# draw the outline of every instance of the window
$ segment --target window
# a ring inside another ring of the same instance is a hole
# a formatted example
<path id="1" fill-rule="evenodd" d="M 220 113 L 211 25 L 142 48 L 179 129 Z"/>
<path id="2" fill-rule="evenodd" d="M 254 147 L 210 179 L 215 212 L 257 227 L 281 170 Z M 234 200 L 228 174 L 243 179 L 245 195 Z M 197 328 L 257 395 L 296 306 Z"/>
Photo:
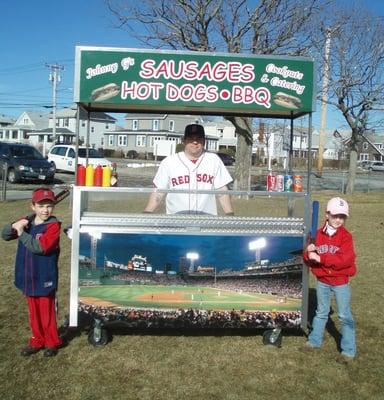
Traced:
<path id="1" fill-rule="evenodd" d="M 81 120 L 81 126 L 84 127 L 86 126 L 86 121 L 85 120 Z"/>
<path id="2" fill-rule="evenodd" d="M 127 135 L 118 135 L 118 146 L 127 146 Z"/>
<path id="3" fill-rule="evenodd" d="M 173 132 L 175 127 L 175 125 L 174 120 L 170 120 L 169 123 L 169 131 Z"/>
<path id="4" fill-rule="evenodd" d="M 105 125 L 105 129 L 108 130 L 109 129 L 109 125 L 107 122 Z"/>
<path id="5" fill-rule="evenodd" d="M 12 131 L 12 139 L 17 139 L 18 137 L 17 133 L 19 132 L 16 131 Z"/>
<path id="6" fill-rule="evenodd" d="M 160 136 L 151 136 L 150 139 L 150 145 L 148 146 L 153 147 L 155 142 L 162 139 L 162 137 Z"/>
<path id="7" fill-rule="evenodd" d="M 95 132 L 95 128 L 93 127 L 91 127 L 90 132 L 93 133 Z"/>
<path id="8" fill-rule="evenodd" d="M 132 130 L 136 130 L 135 131 L 139 129 L 139 121 L 137 120 L 132 120 Z"/>
<path id="9" fill-rule="evenodd" d="M 146 145 L 146 136 L 141 135 L 137 135 L 139 136 L 136 136 L 136 147 L 145 147 Z"/>
<path id="10" fill-rule="evenodd" d="M 369 146 L 367 142 L 364 142 L 363 145 L 363 150 L 367 150 Z"/>
<path id="11" fill-rule="evenodd" d="M 69 127 L 69 118 L 65 118 L 63 121 L 63 126 L 65 127 Z"/>
<path id="12" fill-rule="evenodd" d="M 77 157 L 76 156 L 75 150 L 71 148 L 70 148 L 68 152 L 68 157 L 73 158 Z"/>
<path id="13" fill-rule="evenodd" d="M 153 131 L 158 131 L 159 129 L 159 120 L 153 120 Z"/>
<path id="14" fill-rule="evenodd" d="M 114 144 L 114 135 L 109 135 L 108 138 L 108 144 L 109 146 L 113 146 Z"/>

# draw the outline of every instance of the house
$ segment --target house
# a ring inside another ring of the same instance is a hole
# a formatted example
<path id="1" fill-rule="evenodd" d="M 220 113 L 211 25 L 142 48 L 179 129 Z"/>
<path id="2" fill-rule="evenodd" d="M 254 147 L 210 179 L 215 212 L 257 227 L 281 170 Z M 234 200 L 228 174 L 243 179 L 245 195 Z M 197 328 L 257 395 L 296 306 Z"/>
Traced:
<path id="1" fill-rule="evenodd" d="M 56 141 L 53 137 L 53 117 L 51 113 L 44 114 L 27 111 L 22 113 L 12 125 L 7 125 L 0 127 L 0 140 L 30 143 L 44 153 L 52 146 L 53 142 L 73 143 L 76 137 L 77 111 L 76 105 L 59 110 L 56 114 Z M 115 130 L 116 124 L 116 119 L 102 112 L 90 112 L 89 145 L 96 148 L 104 147 L 104 133 Z M 81 108 L 80 115 L 79 138 L 82 143 L 86 143 L 87 139 L 87 125 L 88 115 L 86 111 Z"/>
<path id="2" fill-rule="evenodd" d="M 125 117 L 125 128 L 117 130 L 113 132 L 103 132 L 106 137 L 105 144 L 105 148 L 121 151 L 125 156 L 136 153 L 137 155 L 141 154 L 145 158 L 155 155 L 155 142 L 162 140 L 173 142 L 177 145 L 182 142 L 185 126 L 189 124 L 196 123 L 204 125 L 202 118 L 198 116 L 184 115 L 160 114 L 127 114 Z M 218 151 L 218 146 L 219 138 L 215 135 L 208 133 L 206 135 L 206 149 L 210 151 Z"/>
<path id="3" fill-rule="evenodd" d="M 380 135 L 372 133 L 362 135 L 362 139 L 358 145 L 358 161 L 384 161 L 384 135 Z"/>
<path id="4" fill-rule="evenodd" d="M 0 115 L 0 128 L 6 127 L 14 124 L 15 123 L 15 119 L 7 116 L 5 115 Z"/>
<path id="5" fill-rule="evenodd" d="M 39 130 L 48 127 L 49 118 L 49 114 L 43 114 L 30 111 L 25 111 L 20 115 L 12 125 L 8 125 L 0 128 L 0 140 L 3 140 L 19 142 L 29 143 L 28 134 L 31 130 Z"/>
<path id="6" fill-rule="evenodd" d="M 92 147 L 97 148 L 105 148 L 105 136 L 106 132 L 114 131 L 116 128 L 116 119 L 109 115 L 103 112 L 91 112 L 90 115 L 89 140 L 88 144 Z M 73 133 L 75 138 L 77 119 L 77 106 L 73 104 L 73 106 L 61 109 L 56 114 L 56 135 L 59 142 L 64 142 L 69 139 L 68 131 Z M 88 114 L 82 107 L 80 110 L 80 115 L 79 138 L 82 143 L 87 143 L 87 124 Z M 48 127 L 52 130 L 53 126 L 53 117 L 51 114 Z"/>

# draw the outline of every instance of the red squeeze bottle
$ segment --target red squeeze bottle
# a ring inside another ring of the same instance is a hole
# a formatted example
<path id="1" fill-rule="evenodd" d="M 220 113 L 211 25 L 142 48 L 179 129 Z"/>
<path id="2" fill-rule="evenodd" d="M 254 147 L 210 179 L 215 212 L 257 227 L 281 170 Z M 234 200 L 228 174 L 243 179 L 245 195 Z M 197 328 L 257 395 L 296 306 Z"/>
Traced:
<path id="1" fill-rule="evenodd" d="M 84 166 L 80 164 L 78 166 L 77 174 L 77 178 L 76 185 L 79 186 L 85 186 L 86 170 L 85 166 Z"/>
<path id="2" fill-rule="evenodd" d="M 94 179 L 94 186 L 102 186 L 103 170 L 101 166 L 99 165 L 95 168 Z"/>

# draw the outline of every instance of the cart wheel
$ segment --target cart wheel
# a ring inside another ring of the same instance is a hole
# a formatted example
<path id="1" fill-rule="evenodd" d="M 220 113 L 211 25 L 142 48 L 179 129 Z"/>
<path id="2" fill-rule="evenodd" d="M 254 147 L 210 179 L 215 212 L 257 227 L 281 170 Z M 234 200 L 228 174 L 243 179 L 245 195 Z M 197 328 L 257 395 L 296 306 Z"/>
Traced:
<path id="1" fill-rule="evenodd" d="M 109 336 L 107 330 L 103 328 L 94 328 L 89 332 L 88 337 L 88 343 L 94 346 L 104 346 L 108 343 L 109 339 Z"/>
<path id="2" fill-rule="evenodd" d="M 266 345 L 273 345 L 277 347 L 281 347 L 282 339 L 282 332 L 280 328 L 276 328 L 272 330 L 268 330 L 263 333 L 263 344 Z"/>

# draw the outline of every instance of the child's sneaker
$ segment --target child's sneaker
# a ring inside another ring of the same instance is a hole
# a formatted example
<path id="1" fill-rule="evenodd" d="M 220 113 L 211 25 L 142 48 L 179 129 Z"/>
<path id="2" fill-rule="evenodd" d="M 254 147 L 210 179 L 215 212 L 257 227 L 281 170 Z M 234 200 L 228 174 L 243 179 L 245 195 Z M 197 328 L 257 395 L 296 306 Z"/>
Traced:
<path id="1" fill-rule="evenodd" d="M 34 354 L 35 354 L 41 350 L 41 348 L 34 347 L 30 346 L 26 346 L 28 347 L 23 348 L 21 352 L 21 355 L 25 357 L 28 357 Z"/>
<path id="2" fill-rule="evenodd" d="M 56 348 L 46 348 L 44 352 L 44 356 L 47 357 L 53 357 L 57 355 L 58 351 L 58 349 Z"/>

